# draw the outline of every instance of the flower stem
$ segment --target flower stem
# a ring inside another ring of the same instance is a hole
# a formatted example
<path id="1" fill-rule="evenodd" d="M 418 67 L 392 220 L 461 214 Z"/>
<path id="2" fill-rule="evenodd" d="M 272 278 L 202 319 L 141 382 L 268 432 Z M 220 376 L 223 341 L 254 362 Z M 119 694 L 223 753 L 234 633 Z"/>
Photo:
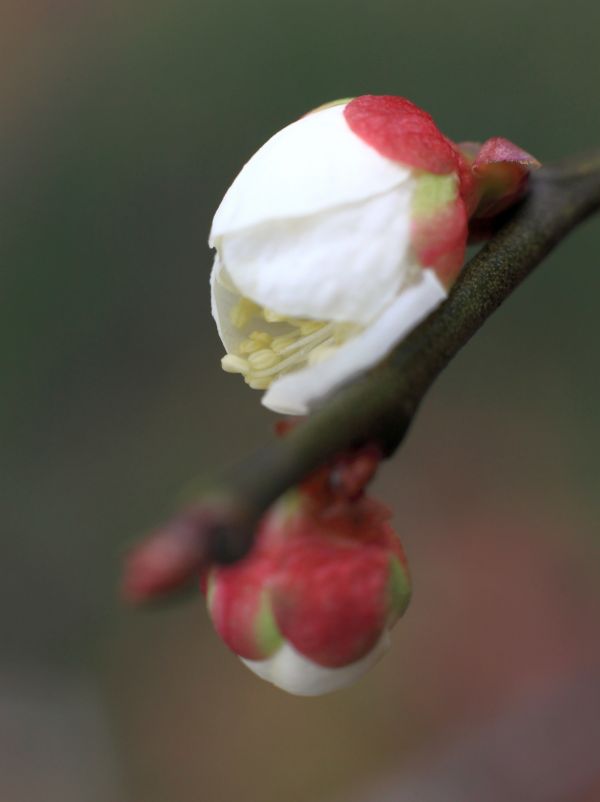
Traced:
<path id="1" fill-rule="evenodd" d="M 386 360 L 336 393 L 316 412 L 282 439 L 276 440 L 244 460 L 212 482 L 213 494 L 227 501 L 228 514 L 222 520 L 206 525 L 211 516 L 197 516 L 204 524 L 197 531 L 196 563 L 190 557 L 189 578 L 209 559 L 226 562 L 238 559 L 250 548 L 256 523 L 269 505 L 286 490 L 340 450 L 370 442 L 378 443 L 389 457 L 402 441 L 428 388 L 443 369 L 486 320 L 564 237 L 581 222 L 600 208 L 600 151 L 540 169 L 532 176 L 529 191 L 524 201 L 506 215 L 492 239 L 468 262 L 445 302 L 396 347 Z M 178 530 L 179 516 L 160 530 L 161 539 Z M 133 556 L 151 548 L 151 540 L 138 547 Z M 131 578 L 131 571 L 126 571 L 125 590 Z M 200 500 L 194 509 L 201 509 L 204 503 Z M 163 574 L 169 568 L 163 564 Z"/>

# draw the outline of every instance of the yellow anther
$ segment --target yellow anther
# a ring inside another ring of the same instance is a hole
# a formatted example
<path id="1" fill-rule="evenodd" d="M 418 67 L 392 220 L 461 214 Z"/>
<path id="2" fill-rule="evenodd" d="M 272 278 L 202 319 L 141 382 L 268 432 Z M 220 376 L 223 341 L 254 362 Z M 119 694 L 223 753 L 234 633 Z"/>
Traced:
<path id="1" fill-rule="evenodd" d="M 270 349 L 262 349 L 257 351 L 249 356 L 248 361 L 253 371 L 258 371 L 265 370 L 274 366 L 279 360 L 278 355 Z"/>
<path id="2" fill-rule="evenodd" d="M 232 354 L 228 354 L 222 358 L 221 365 L 223 370 L 230 373 L 240 373 L 244 374 L 249 372 L 249 365 L 247 361 L 241 357 Z"/>
<path id="3" fill-rule="evenodd" d="M 249 334 L 249 338 L 254 341 L 262 344 L 266 346 L 270 344 L 272 339 L 271 335 L 264 331 L 253 331 Z"/>
<path id="4" fill-rule="evenodd" d="M 259 350 L 262 348 L 262 345 L 253 341 L 249 339 L 244 339 L 240 344 L 237 349 L 241 355 L 247 355 Z"/>
<path id="5" fill-rule="evenodd" d="M 245 298 L 241 298 L 239 302 L 234 305 L 231 309 L 229 315 L 231 323 L 237 328 L 243 328 L 251 319 L 259 314 L 259 307 L 251 301 Z"/>

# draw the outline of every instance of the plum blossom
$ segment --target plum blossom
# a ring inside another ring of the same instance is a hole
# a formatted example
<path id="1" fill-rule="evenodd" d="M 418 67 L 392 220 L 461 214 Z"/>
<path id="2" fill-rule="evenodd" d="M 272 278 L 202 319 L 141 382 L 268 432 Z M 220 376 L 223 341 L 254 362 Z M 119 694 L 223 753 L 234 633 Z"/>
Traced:
<path id="1" fill-rule="evenodd" d="M 251 388 L 265 390 L 263 405 L 286 414 L 306 414 L 333 390 L 374 365 L 444 300 L 463 263 L 469 221 L 483 198 L 486 211 L 500 209 L 499 197 L 510 196 L 511 201 L 520 194 L 532 158 L 501 138 L 487 141 L 484 159 L 478 158 L 480 146 L 469 145 L 464 152 L 441 133 L 428 113 L 400 97 L 367 95 L 322 106 L 276 133 L 245 165 L 229 189 L 214 216 L 209 242 L 217 250 L 211 278 L 212 311 L 227 354 L 221 362 L 225 371 L 241 374 Z M 502 183 L 504 162 L 516 165 L 509 189 Z"/>

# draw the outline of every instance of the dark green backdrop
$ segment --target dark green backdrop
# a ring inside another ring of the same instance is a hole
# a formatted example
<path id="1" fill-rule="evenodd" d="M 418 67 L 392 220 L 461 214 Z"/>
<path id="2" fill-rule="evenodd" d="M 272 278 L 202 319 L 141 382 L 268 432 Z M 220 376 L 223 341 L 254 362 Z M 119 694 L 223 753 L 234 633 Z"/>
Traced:
<path id="1" fill-rule="evenodd" d="M 478 2 L 205 0 L 160 2 L 49 0 L 32 5 L 8 2 L 0 35 L 0 382 L 2 557 L 0 564 L 0 713 L 7 726 L 9 765 L 0 772 L 0 794 L 13 802 L 127 799 L 145 802 L 319 800 L 378 775 L 458 726 L 500 707 L 510 694 L 555 672 L 563 654 L 576 663 L 594 625 L 586 616 L 598 603 L 598 446 L 600 439 L 597 300 L 600 292 L 600 226 L 592 220 L 562 245 L 453 363 L 432 391 L 405 447 L 380 480 L 380 492 L 393 507 L 413 565 L 416 600 L 388 658 L 357 688 L 318 702 L 288 698 L 250 676 L 213 636 L 200 601 L 150 614 L 123 610 L 116 595 L 121 553 L 130 539 L 168 514 L 190 478 L 238 457 L 268 436 L 271 419 L 240 381 L 219 371 L 220 346 L 210 317 L 207 281 L 211 260 L 206 241 L 212 213 L 241 164 L 272 132 L 325 100 L 368 92 L 403 94 L 430 110 L 445 133 L 458 140 L 504 135 L 546 161 L 600 143 L 600 6 L 591 0 Z"/>

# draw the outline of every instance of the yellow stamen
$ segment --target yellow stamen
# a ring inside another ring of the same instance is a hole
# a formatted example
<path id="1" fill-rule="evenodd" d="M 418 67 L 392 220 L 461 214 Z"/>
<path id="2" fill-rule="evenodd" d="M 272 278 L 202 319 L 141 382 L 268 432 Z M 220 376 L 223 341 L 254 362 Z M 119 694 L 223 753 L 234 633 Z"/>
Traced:
<path id="1" fill-rule="evenodd" d="M 264 347 L 261 343 L 254 341 L 250 339 L 244 339 L 238 347 L 239 354 L 247 355 L 255 352 Z"/>
<path id="2" fill-rule="evenodd" d="M 257 351 L 249 356 L 248 361 L 253 371 L 263 371 L 273 367 L 279 360 L 278 355 L 270 349 L 262 349 Z"/>
<path id="3" fill-rule="evenodd" d="M 230 319 L 234 326 L 243 330 L 254 317 L 257 321 L 263 320 L 267 324 L 277 324 L 274 329 L 275 337 L 267 330 L 253 330 L 237 345 L 237 354 L 230 354 L 222 359 L 223 369 L 229 372 L 243 374 L 247 384 L 254 389 L 266 389 L 279 376 L 309 364 L 317 364 L 331 357 L 337 347 L 345 342 L 360 330 L 357 325 L 287 317 L 272 310 L 260 307 L 248 299 L 242 298 L 230 311 Z"/>
<path id="4" fill-rule="evenodd" d="M 230 373 L 240 373 L 244 374 L 248 372 L 249 368 L 249 365 L 247 361 L 241 357 L 233 354 L 228 354 L 222 358 L 221 365 L 223 370 Z"/>
<path id="5" fill-rule="evenodd" d="M 333 333 L 334 340 L 336 345 L 341 345 L 357 333 L 360 329 L 356 324 L 344 323 L 340 323 L 335 326 Z"/>
<path id="6" fill-rule="evenodd" d="M 335 325 L 331 323 L 329 324 L 322 324 L 321 328 L 311 334 L 304 337 L 297 337 L 294 343 L 282 349 L 280 353 L 284 355 L 301 349 L 304 350 L 309 346 L 313 347 L 323 341 L 329 335 Z"/>
<path id="7" fill-rule="evenodd" d="M 270 344 L 272 339 L 271 335 L 264 331 L 252 331 L 249 336 L 250 339 L 254 341 L 262 344 L 266 346 Z"/>
<path id="8" fill-rule="evenodd" d="M 291 333 L 289 334 L 283 335 L 273 338 L 271 345 L 272 350 L 279 354 L 285 349 L 292 344 L 298 339 L 298 335 L 295 333 Z"/>
<path id="9" fill-rule="evenodd" d="M 301 323 L 299 327 L 300 331 L 300 334 L 304 336 L 315 332 L 322 328 L 325 324 L 320 321 L 306 321 Z"/>

